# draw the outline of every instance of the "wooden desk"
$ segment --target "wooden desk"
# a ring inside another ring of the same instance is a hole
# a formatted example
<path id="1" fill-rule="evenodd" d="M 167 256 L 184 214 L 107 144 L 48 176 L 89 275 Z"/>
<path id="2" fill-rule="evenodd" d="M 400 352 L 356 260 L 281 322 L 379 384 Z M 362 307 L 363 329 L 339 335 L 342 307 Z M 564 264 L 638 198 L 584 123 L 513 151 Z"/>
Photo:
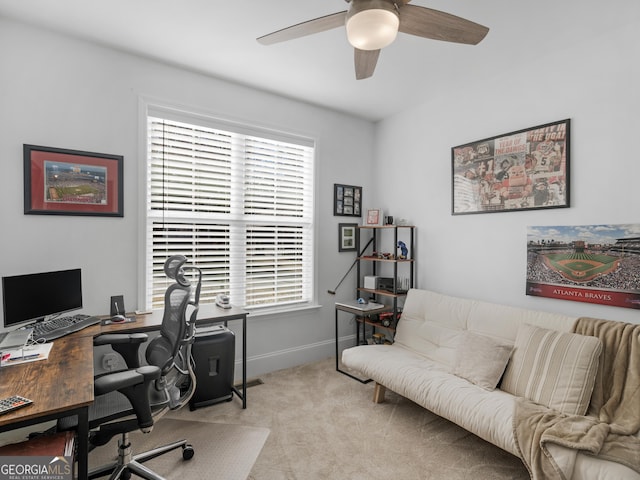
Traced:
<path id="1" fill-rule="evenodd" d="M 93 342 L 91 337 L 71 335 L 55 341 L 47 360 L 8 366 L 0 368 L 0 397 L 6 397 L 17 394 L 33 400 L 34 404 L 0 416 L 0 433 L 15 429 L 73 415 L 78 415 L 78 478 L 86 480 L 88 469 L 88 406 L 94 401 L 93 384 Z"/>
<path id="2" fill-rule="evenodd" d="M 154 311 L 151 315 L 136 315 L 136 322 L 106 325 L 95 325 L 72 334 L 55 340 L 48 359 L 0 368 L 0 399 L 17 394 L 33 400 L 33 404 L 0 416 L 0 433 L 72 415 L 78 415 L 78 479 L 85 480 L 88 475 L 88 406 L 94 401 L 93 384 L 94 373 L 93 366 L 93 338 L 104 333 L 116 333 L 157 331 L 161 326 L 163 311 Z M 233 387 L 234 392 L 242 399 L 242 407 L 246 409 L 246 322 L 247 312 L 238 308 L 224 309 L 214 306 L 203 306 L 199 313 L 197 323 L 204 324 L 223 323 L 226 327 L 229 321 L 242 320 L 243 394 Z"/>

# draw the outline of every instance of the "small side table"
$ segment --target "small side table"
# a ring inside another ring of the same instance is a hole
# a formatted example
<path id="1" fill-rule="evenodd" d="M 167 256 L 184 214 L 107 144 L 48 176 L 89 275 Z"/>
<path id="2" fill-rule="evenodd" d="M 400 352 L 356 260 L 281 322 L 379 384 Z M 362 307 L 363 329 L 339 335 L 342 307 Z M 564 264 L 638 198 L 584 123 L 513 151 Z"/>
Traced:
<path id="1" fill-rule="evenodd" d="M 360 378 L 340 368 L 339 355 L 339 322 L 340 312 L 345 312 L 358 317 L 368 317 L 382 313 L 390 309 L 386 306 L 374 309 L 367 309 L 366 306 L 361 306 L 357 304 L 352 305 L 336 303 L 335 306 L 335 341 L 336 363 L 336 371 L 341 373 L 364 384 L 371 382 L 373 380 Z M 360 323 L 362 323 L 363 331 L 364 329 L 365 321 L 361 322 L 356 319 L 356 344 L 358 344 L 360 339 Z"/>

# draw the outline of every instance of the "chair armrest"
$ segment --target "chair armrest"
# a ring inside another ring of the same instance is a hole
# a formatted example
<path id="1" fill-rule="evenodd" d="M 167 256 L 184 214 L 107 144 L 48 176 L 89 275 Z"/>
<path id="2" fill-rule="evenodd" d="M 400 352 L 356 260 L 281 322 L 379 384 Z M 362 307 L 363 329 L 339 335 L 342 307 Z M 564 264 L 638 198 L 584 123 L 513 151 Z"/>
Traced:
<path id="1" fill-rule="evenodd" d="M 104 334 L 94 338 L 93 346 L 109 345 L 118 353 L 122 356 L 128 368 L 136 368 L 140 367 L 140 362 L 138 353 L 140 344 L 145 343 L 148 339 L 148 335 L 143 333 L 131 333 L 129 334 Z"/>
<path id="2" fill-rule="evenodd" d="M 98 336 L 94 338 L 94 346 L 109 344 L 125 344 L 129 343 L 138 344 L 146 342 L 148 338 L 148 335 L 144 333 L 116 333 L 112 334 L 103 334 Z"/>
<path id="3" fill-rule="evenodd" d="M 161 374 L 160 368 L 153 366 L 144 366 L 133 370 L 122 371 L 104 375 L 95 379 L 94 384 L 94 394 L 97 396 L 106 394 L 116 390 L 126 396 L 130 403 L 136 415 L 139 427 L 144 428 L 152 426 L 153 422 L 149 397 L 149 390 L 152 382 L 160 378 Z"/>
<path id="4" fill-rule="evenodd" d="M 144 376 L 134 370 L 129 370 L 106 374 L 94 380 L 94 394 L 97 396 L 103 395 L 120 389 L 133 386 L 144 382 Z"/>

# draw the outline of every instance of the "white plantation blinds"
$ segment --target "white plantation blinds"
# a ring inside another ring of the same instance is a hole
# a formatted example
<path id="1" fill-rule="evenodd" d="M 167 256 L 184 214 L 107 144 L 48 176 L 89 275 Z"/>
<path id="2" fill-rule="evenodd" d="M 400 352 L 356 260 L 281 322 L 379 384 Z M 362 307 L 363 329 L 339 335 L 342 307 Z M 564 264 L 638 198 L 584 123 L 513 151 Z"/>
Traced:
<path id="1" fill-rule="evenodd" d="M 212 126 L 196 117 L 197 123 L 181 121 L 161 114 L 147 116 L 148 151 L 147 160 L 147 308 L 161 308 L 167 284 L 162 265 L 169 255 L 184 254 L 203 271 L 202 303 L 212 303 L 219 293 L 229 294 L 234 305 L 246 307 L 280 307 L 311 302 L 313 289 L 313 171 L 314 149 L 312 140 L 251 130 L 233 125 Z"/>

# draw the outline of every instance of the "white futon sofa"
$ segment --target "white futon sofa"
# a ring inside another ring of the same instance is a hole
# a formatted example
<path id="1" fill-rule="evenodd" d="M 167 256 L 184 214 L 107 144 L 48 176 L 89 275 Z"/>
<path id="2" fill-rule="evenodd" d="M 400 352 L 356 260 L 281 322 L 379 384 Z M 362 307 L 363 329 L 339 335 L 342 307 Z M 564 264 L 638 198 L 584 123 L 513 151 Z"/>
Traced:
<path id="1" fill-rule="evenodd" d="M 429 291 L 413 289 L 408 293 L 393 345 L 363 345 L 345 349 L 342 354 L 342 365 L 375 381 L 374 402 L 383 402 L 386 388 L 392 390 L 522 459 L 534 479 L 613 479 L 640 480 L 640 436 L 637 431 L 628 438 L 632 443 L 622 463 L 580 451 L 577 438 L 563 439 L 563 429 L 567 422 L 571 431 L 576 423 L 590 431 L 594 424 L 603 425 L 587 416 L 597 371 L 601 366 L 602 342 L 598 336 L 574 334 L 578 318 L 453 297 Z M 592 453 L 598 453 L 600 446 L 590 446 Z M 619 322 L 603 321 L 609 324 L 630 325 Z M 638 447 L 638 457 L 633 457 L 636 443 Z M 547 428 L 557 424 L 556 431 Z"/>

